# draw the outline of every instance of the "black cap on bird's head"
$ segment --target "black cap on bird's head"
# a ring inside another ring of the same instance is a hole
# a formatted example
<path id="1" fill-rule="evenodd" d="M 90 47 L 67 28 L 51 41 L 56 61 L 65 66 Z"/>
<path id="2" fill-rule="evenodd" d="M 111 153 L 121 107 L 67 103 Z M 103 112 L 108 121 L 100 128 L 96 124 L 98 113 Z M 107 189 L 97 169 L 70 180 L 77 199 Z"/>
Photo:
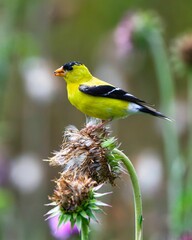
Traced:
<path id="1" fill-rule="evenodd" d="M 69 71 L 73 70 L 73 66 L 83 65 L 82 64 L 82 63 L 75 61 L 71 62 L 69 62 L 65 64 L 59 68 L 54 71 L 55 76 L 59 76 L 64 77 L 67 71 Z"/>
<path id="2" fill-rule="evenodd" d="M 69 62 L 63 65 L 63 69 L 69 71 L 71 71 L 72 70 L 74 65 L 81 65 L 83 64 L 77 61 L 71 61 L 73 62 Z"/>

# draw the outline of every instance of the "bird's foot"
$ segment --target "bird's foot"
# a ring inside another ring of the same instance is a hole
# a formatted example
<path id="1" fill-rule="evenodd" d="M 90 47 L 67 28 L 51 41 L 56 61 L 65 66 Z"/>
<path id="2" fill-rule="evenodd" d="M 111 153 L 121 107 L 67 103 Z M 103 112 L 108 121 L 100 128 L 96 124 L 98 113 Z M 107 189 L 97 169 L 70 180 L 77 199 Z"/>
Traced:
<path id="1" fill-rule="evenodd" d="M 92 125 L 86 126 L 86 131 L 89 133 L 91 133 L 100 129 L 104 128 L 106 124 L 107 124 L 113 119 L 110 119 L 106 120 L 101 120 L 101 122 L 95 125 Z"/>

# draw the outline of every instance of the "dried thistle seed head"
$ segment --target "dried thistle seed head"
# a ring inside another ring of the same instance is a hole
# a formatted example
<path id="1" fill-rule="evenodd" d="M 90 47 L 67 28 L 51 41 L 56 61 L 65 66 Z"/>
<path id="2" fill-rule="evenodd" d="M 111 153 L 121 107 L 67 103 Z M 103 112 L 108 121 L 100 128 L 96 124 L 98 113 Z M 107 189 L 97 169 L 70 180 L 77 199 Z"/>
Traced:
<path id="1" fill-rule="evenodd" d="M 89 198 L 90 192 L 96 184 L 96 182 L 89 178 L 85 175 L 83 176 L 81 175 L 77 176 L 74 174 L 70 172 L 70 173 L 63 175 L 61 174 L 60 178 L 55 181 L 56 185 L 56 187 L 53 194 L 50 198 L 51 201 L 56 203 L 61 208 L 63 212 L 76 212 Z"/>
<path id="2" fill-rule="evenodd" d="M 73 126 L 69 126 L 65 131 L 64 138 L 60 151 L 56 152 L 53 157 L 49 159 L 50 165 L 63 167 L 59 179 L 55 180 L 56 186 L 53 195 L 49 198 L 52 202 L 46 205 L 55 206 L 46 213 L 47 219 L 51 218 L 57 215 L 59 216 L 59 226 L 64 223 L 70 221 L 72 225 L 77 224 L 79 229 L 86 219 L 88 226 L 91 218 L 92 219 L 97 222 L 97 218 L 95 217 L 94 212 L 100 210 L 100 206 L 110 206 L 96 199 L 109 193 L 100 194 L 96 192 L 103 183 L 109 181 L 112 185 L 116 177 L 118 177 L 121 169 L 119 162 L 119 155 L 116 155 L 114 149 L 116 146 L 116 140 L 113 138 L 108 138 L 109 132 L 106 126 L 99 120 L 92 120 L 87 123 L 86 127 L 79 131 L 78 129 Z"/>
<path id="3" fill-rule="evenodd" d="M 153 38 L 154 31 L 155 32 L 163 32 L 163 25 L 161 20 L 157 13 L 153 11 L 148 11 L 142 12 L 144 11 L 139 11 L 134 17 L 135 27 L 134 27 L 132 39 L 135 44 L 137 44 L 137 46 L 142 47 L 146 46 L 146 43 L 148 46 L 148 41 L 149 37 Z"/>
<path id="4" fill-rule="evenodd" d="M 192 72 L 192 34 L 187 34 L 189 35 L 185 35 L 175 40 L 175 41 L 171 48 L 172 56 L 171 58 L 173 66 L 174 67 L 176 72 L 181 76 L 186 74 L 187 73 Z"/>
<path id="5" fill-rule="evenodd" d="M 113 184 L 114 180 L 117 176 L 113 172 L 111 166 L 109 165 L 108 158 L 110 150 L 106 147 L 102 147 L 102 143 L 108 138 L 109 132 L 107 128 L 101 123 L 96 124 L 98 125 L 93 125 L 89 122 L 86 127 L 80 130 L 72 126 L 70 126 L 65 130 L 63 143 L 61 147 L 60 151 L 56 152 L 53 157 L 49 159 L 50 164 L 56 166 L 61 166 L 63 174 L 69 171 L 74 172 L 78 175 L 84 174 L 91 178 L 99 184 L 108 181 Z"/>
<path id="6" fill-rule="evenodd" d="M 125 14 L 115 30 L 114 35 L 115 48 L 117 56 L 124 57 L 129 54 L 133 51 L 135 47 L 137 48 L 144 49 L 145 51 L 147 44 L 148 46 L 148 39 L 153 37 L 154 31 L 158 31 L 162 32 L 163 29 L 161 21 L 159 17 L 155 12 L 151 11 L 144 11 L 130 12 L 130 11 Z"/>
<path id="7" fill-rule="evenodd" d="M 189 66 L 192 67 L 192 35 L 188 35 L 184 37 L 183 37 L 182 41 L 180 43 L 180 51 L 181 57 L 184 63 Z"/>
<path id="8" fill-rule="evenodd" d="M 53 208 L 44 215 L 47 216 L 46 220 L 58 216 L 58 227 L 70 220 L 72 228 L 76 224 L 79 229 L 81 229 L 82 223 L 86 220 L 88 226 L 91 219 L 94 221 L 98 222 L 94 212 L 97 211 L 102 211 L 100 207 L 103 206 L 111 206 L 107 204 L 102 202 L 98 198 L 109 194 L 112 192 L 99 193 L 97 192 L 102 185 L 99 185 L 94 181 L 86 176 L 82 176 L 74 174 L 70 172 L 64 175 L 61 174 L 60 178 L 56 182 L 56 187 L 53 196 L 48 198 L 52 201 L 46 206 L 53 206 Z"/>

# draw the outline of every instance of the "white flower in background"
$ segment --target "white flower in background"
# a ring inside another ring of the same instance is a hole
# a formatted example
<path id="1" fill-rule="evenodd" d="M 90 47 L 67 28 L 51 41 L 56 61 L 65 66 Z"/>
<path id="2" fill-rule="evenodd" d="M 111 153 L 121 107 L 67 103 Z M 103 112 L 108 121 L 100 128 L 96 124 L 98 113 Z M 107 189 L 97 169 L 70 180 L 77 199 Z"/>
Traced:
<path id="1" fill-rule="evenodd" d="M 31 99 L 37 101 L 45 103 L 49 102 L 52 100 L 56 93 L 57 87 L 56 81 L 54 81 L 54 77 L 52 71 L 51 73 L 50 68 L 48 62 L 44 59 L 36 57 L 30 57 L 32 58 L 25 59 L 23 63 L 21 65 L 21 73 L 23 77 L 24 81 L 24 85 L 26 92 Z"/>
<path id="2" fill-rule="evenodd" d="M 157 153 L 152 150 L 148 150 L 148 151 L 141 152 L 137 157 L 137 162 L 136 169 L 142 191 L 144 196 L 146 197 L 150 195 L 156 194 L 159 189 L 162 182 L 163 176 L 163 169 L 162 165 L 161 160 Z"/>
<path id="3" fill-rule="evenodd" d="M 26 153 L 21 155 L 15 159 L 14 160 L 11 167 L 10 176 L 12 184 L 21 192 L 25 194 L 34 192 L 40 185 L 43 179 L 43 172 L 40 159 L 38 159 L 35 155 L 30 153 Z"/>

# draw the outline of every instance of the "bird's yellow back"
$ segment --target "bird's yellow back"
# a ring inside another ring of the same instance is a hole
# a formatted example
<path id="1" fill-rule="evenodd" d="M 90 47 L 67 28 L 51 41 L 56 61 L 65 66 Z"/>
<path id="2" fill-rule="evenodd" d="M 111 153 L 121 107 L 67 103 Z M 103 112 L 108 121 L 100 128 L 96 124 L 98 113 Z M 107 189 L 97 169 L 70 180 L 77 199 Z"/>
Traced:
<path id="1" fill-rule="evenodd" d="M 79 83 L 83 85 L 84 83 L 88 86 L 107 85 L 111 85 L 107 83 L 92 76 L 89 80 L 89 81 L 81 79 L 81 81 L 73 82 L 68 82 L 67 84 L 67 88 L 68 98 L 72 105 L 73 105 L 82 112 L 87 115 L 105 120 L 105 119 L 122 118 L 126 117 L 127 116 L 127 112 L 128 102 L 117 99 L 106 98 L 100 97 L 96 97 L 89 95 L 86 94 L 80 91 L 79 90 Z"/>
<path id="2" fill-rule="evenodd" d="M 130 113 L 137 113 L 142 112 L 169 120 L 166 116 L 147 105 L 145 101 L 140 100 L 140 99 L 117 87 L 115 87 L 110 84 L 92 76 L 88 69 L 85 65 L 78 62 L 69 62 L 59 68 L 55 71 L 55 75 L 64 77 L 67 85 L 68 98 L 72 105 L 73 105 L 82 112 L 87 115 L 105 120 L 127 117 Z"/>

